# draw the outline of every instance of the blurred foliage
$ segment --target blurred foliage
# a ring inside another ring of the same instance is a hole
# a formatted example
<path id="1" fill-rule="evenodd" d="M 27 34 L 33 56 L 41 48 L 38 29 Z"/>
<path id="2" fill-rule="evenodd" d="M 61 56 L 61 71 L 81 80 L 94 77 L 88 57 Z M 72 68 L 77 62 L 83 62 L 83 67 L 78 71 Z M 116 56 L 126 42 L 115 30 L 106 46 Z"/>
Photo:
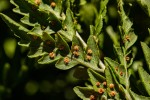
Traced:
<path id="1" fill-rule="evenodd" d="M 28 50 L 27 48 L 18 46 L 17 43 L 19 40 L 14 37 L 11 33 L 12 33 L 6 24 L 0 18 L 0 26 L 1 24 L 0 31 L 0 100 L 29 100 L 27 99 L 47 100 L 51 99 L 56 100 L 80 100 L 75 94 L 72 89 L 75 86 L 79 84 L 82 85 L 82 81 L 80 81 L 72 77 L 73 75 L 74 69 L 67 71 L 62 71 L 54 68 L 53 65 L 38 65 L 34 59 L 30 59 L 26 57 Z M 143 55 L 142 50 L 140 46 L 140 41 L 143 41 L 150 45 L 150 40 L 149 33 L 147 29 L 150 28 L 150 19 L 147 14 L 147 10 L 141 8 L 142 5 L 138 5 L 135 0 L 125 0 L 125 9 L 133 23 L 134 32 L 140 36 L 135 44 L 135 47 L 137 50 L 138 55 L 135 56 L 135 60 L 139 61 L 143 61 Z M 94 25 L 95 23 L 95 19 L 96 15 L 100 8 L 99 4 L 99 0 L 72 0 L 72 2 L 75 1 L 75 3 L 81 5 L 77 7 L 74 3 L 75 16 L 79 16 L 78 23 L 80 23 L 77 28 L 83 38 L 86 40 L 90 33 L 90 29 L 89 28 L 91 24 Z M 114 55 L 112 43 L 113 37 L 110 39 L 108 35 L 117 33 L 118 27 L 118 18 L 117 5 L 115 0 L 109 0 L 107 16 L 104 21 L 106 25 L 110 26 L 103 30 L 104 34 L 107 31 L 108 34 L 105 34 L 100 35 L 101 41 L 100 47 L 104 53 L 101 53 L 102 59 L 104 55 L 105 56 L 110 57 L 116 59 Z M 10 5 L 9 0 L 0 0 L 0 12 L 4 12 L 8 15 L 12 16 L 13 19 L 19 20 L 22 16 L 15 14 L 12 13 L 12 9 L 15 6 Z M 136 64 L 135 71 L 137 72 Z M 139 4 L 140 1 L 141 0 L 137 0 Z M 146 62 L 143 63 L 146 65 Z M 133 88 L 133 90 L 135 89 L 137 88 Z"/>
<path id="2" fill-rule="evenodd" d="M 0 0 L 0 12 L 9 8 L 10 6 L 9 0 Z"/>

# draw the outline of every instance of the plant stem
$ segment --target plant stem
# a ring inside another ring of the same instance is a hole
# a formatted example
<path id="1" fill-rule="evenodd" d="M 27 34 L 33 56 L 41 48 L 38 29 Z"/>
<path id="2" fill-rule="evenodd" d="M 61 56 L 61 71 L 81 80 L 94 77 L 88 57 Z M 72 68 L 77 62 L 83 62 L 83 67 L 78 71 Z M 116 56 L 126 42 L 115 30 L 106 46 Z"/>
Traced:
<path id="1" fill-rule="evenodd" d="M 126 85 L 126 89 L 128 92 L 126 92 L 126 97 L 127 95 L 126 99 L 128 100 L 132 100 L 132 99 L 129 93 L 127 93 L 131 90 L 129 90 L 130 85 L 129 82 L 128 69 L 126 58 L 126 50 L 123 48 L 124 59 L 123 57 L 124 61 L 124 65 L 125 71 L 125 79 Z"/>
<path id="2" fill-rule="evenodd" d="M 87 46 L 87 44 L 85 42 L 76 30 L 76 35 L 82 44 L 84 48 L 85 50 Z"/>
<path id="3" fill-rule="evenodd" d="M 106 67 L 105 66 L 101 60 L 99 60 L 99 66 L 103 69 L 105 70 Z"/>
<path id="4" fill-rule="evenodd" d="M 104 69 L 101 69 L 94 66 L 93 68 L 93 65 L 90 64 L 84 61 L 79 60 L 75 58 L 71 58 L 77 61 L 78 62 L 80 62 L 78 63 L 88 68 L 90 68 L 98 72 L 104 73 Z"/>

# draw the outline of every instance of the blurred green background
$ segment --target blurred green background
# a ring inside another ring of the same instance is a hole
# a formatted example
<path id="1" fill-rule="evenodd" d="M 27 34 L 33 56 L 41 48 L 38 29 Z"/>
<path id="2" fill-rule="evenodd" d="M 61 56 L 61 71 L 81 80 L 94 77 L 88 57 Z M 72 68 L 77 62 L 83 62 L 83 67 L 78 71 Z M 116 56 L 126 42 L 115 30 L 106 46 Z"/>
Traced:
<path id="1" fill-rule="evenodd" d="M 0 17 L 0 100 L 34 100 L 32 99 L 39 100 L 80 100 L 73 91 L 73 87 L 78 85 L 82 86 L 84 84 L 83 80 L 80 81 L 74 78 L 73 75 L 74 69 L 66 71 L 62 71 L 55 68 L 54 65 L 41 65 L 37 64 L 36 59 L 29 59 L 27 56 L 28 48 L 18 46 L 17 43 L 19 39 L 15 37 L 11 31 Z M 150 19 L 143 11 L 137 3 L 133 0 L 126 0 L 125 5 L 125 9 L 129 16 L 131 20 L 134 24 L 133 27 L 136 34 L 139 35 L 138 41 L 136 42 L 135 47 L 138 48 L 138 54 L 134 60 L 140 60 L 143 55 L 140 46 L 140 41 L 146 41 L 149 45 L 150 39 L 149 34 L 147 30 L 150 26 Z M 77 28 L 81 35 L 86 40 L 89 34 L 89 25 L 94 24 L 95 16 L 95 12 L 99 7 L 99 0 L 75 0 L 74 8 L 73 8 L 75 12 L 80 14 L 78 21 L 79 25 Z M 105 20 L 104 29 L 108 26 L 111 26 L 116 33 L 118 29 L 119 20 L 117 10 L 117 5 L 116 0 L 111 0 L 108 4 L 108 8 L 107 17 Z M 103 33 L 101 46 L 103 53 L 103 55 L 114 58 L 113 47 L 112 42 L 105 30 L 103 29 Z M 9 0 L 0 0 L 0 11 L 8 15 L 12 18 L 18 22 L 21 16 L 12 12 L 13 6 L 9 2 Z M 127 3 L 133 3 L 132 7 Z M 81 6 L 75 6 L 79 4 Z"/>

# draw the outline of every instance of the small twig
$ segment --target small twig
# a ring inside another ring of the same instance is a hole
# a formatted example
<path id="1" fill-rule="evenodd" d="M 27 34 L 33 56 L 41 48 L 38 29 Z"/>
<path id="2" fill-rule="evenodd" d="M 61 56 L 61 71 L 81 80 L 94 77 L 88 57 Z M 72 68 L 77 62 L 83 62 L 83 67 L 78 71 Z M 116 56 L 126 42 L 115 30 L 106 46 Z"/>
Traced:
<path id="1" fill-rule="evenodd" d="M 94 66 L 94 67 L 90 64 L 86 62 L 73 58 L 75 60 L 81 64 L 82 65 L 88 68 L 90 68 L 98 72 L 104 73 L 104 69 L 101 69 Z"/>
<path id="2" fill-rule="evenodd" d="M 99 61 L 99 65 L 102 69 L 106 70 L 104 69 L 106 68 L 104 64 L 100 59 Z"/>
<path id="3" fill-rule="evenodd" d="M 87 45 L 81 37 L 77 31 L 76 30 L 76 35 L 82 44 L 85 49 L 87 46 Z"/>

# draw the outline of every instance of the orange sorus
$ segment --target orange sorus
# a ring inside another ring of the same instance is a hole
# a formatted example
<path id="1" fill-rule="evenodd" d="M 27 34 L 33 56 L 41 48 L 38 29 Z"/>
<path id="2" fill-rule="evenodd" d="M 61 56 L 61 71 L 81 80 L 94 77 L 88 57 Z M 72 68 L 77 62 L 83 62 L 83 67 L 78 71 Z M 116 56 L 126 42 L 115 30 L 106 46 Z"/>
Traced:
<path id="1" fill-rule="evenodd" d="M 76 44 L 73 48 L 74 51 L 79 51 L 79 46 L 77 45 Z"/>
<path id="2" fill-rule="evenodd" d="M 114 84 L 110 83 L 112 84 L 109 84 L 109 88 L 112 89 L 114 88 Z"/>
<path id="3" fill-rule="evenodd" d="M 76 58 L 79 57 L 79 52 L 75 51 L 73 51 L 74 58 L 75 56 Z"/>
<path id="4" fill-rule="evenodd" d="M 95 96 L 94 95 L 90 95 L 90 100 L 95 100 Z"/>
<path id="5" fill-rule="evenodd" d="M 99 87 L 100 86 L 100 82 L 96 82 L 96 86 Z"/>
<path id="6" fill-rule="evenodd" d="M 53 8 L 57 5 L 56 4 L 55 2 L 51 2 L 50 6 Z"/>
<path id="7" fill-rule="evenodd" d="M 93 58 L 92 57 L 88 55 L 86 55 L 86 60 L 89 61 Z"/>
<path id="8" fill-rule="evenodd" d="M 40 5 L 41 1 L 42 0 L 35 0 L 35 4 Z"/>
<path id="9" fill-rule="evenodd" d="M 92 50 L 90 49 L 88 49 L 87 52 L 88 55 L 92 55 Z"/>
<path id="10" fill-rule="evenodd" d="M 129 61 L 130 59 L 131 58 L 127 56 L 125 57 L 126 61 Z"/>
<path id="11" fill-rule="evenodd" d="M 131 38 L 127 35 L 126 34 L 125 38 L 128 42 L 130 39 Z"/>
<path id="12" fill-rule="evenodd" d="M 121 70 L 120 75 L 123 76 L 123 72 Z"/>
<path id="13" fill-rule="evenodd" d="M 71 60 L 67 57 L 64 58 L 64 63 L 67 65 L 70 61 Z"/>
<path id="14" fill-rule="evenodd" d="M 104 81 L 103 84 L 105 87 L 107 85 L 106 81 Z"/>
<path id="15" fill-rule="evenodd" d="M 49 57 L 52 59 L 54 59 L 55 55 L 55 54 L 56 53 L 53 52 L 49 53 Z"/>
<path id="16" fill-rule="evenodd" d="M 110 94 L 110 95 L 114 97 L 116 94 L 116 92 L 115 91 L 111 91 Z"/>
<path id="17" fill-rule="evenodd" d="M 103 88 L 99 88 L 98 90 L 99 94 L 103 94 L 105 90 Z"/>

